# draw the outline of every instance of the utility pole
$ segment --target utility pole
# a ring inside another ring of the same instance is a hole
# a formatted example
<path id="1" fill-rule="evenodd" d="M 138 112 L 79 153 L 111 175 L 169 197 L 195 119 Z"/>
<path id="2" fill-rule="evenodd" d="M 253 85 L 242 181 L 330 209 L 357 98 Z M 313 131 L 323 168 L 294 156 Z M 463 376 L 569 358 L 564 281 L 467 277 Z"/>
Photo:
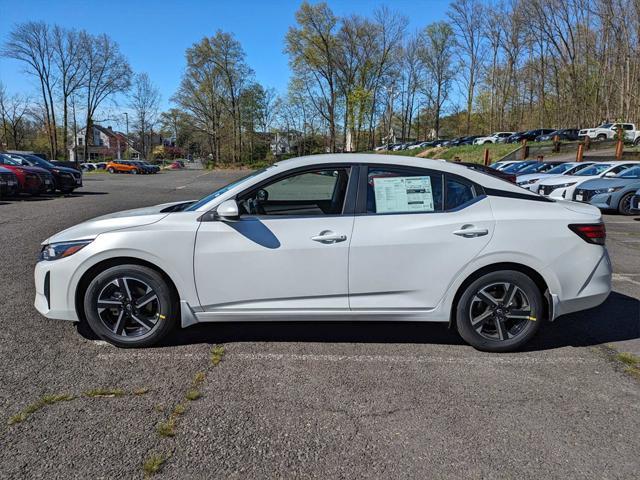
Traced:
<path id="1" fill-rule="evenodd" d="M 124 112 L 126 120 L 126 142 L 125 159 L 129 160 L 129 127 L 128 116 L 128 112 Z"/>

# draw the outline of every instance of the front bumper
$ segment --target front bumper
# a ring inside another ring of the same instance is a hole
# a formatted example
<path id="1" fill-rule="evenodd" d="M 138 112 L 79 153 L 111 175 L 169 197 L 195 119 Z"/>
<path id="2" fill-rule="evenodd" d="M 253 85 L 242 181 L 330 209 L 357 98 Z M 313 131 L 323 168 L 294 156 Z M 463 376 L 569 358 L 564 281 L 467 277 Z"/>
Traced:
<path id="1" fill-rule="evenodd" d="M 5 196 L 13 196 L 17 194 L 19 186 L 16 177 L 8 178 L 0 177 L 0 197 Z"/>
<path id="2" fill-rule="evenodd" d="M 561 199 L 572 200 L 572 197 L 575 186 L 571 186 L 552 189 L 548 186 L 542 185 L 538 185 L 536 192 L 543 196 L 556 199 Z"/>
<path id="3" fill-rule="evenodd" d="M 76 265 L 69 262 L 73 257 L 57 260 L 51 262 L 43 261 L 38 262 L 35 267 L 34 276 L 36 294 L 34 304 L 39 313 L 48 318 L 73 321 L 78 321 L 78 317 L 74 305 L 73 299 L 69 300 L 69 292 L 67 288 Z"/>
<path id="4" fill-rule="evenodd" d="M 56 184 L 56 188 L 60 190 L 73 189 L 82 187 L 82 177 L 73 175 L 68 173 L 64 173 L 56 176 L 55 179 Z"/>

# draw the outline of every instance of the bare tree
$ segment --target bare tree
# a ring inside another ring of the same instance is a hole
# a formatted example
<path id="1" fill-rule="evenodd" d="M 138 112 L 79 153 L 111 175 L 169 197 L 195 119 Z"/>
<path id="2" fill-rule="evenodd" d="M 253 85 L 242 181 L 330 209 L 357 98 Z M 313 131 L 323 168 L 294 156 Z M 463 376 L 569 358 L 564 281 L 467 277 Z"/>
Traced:
<path id="1" fill-rule="evenodd" d="M 459 54 L 465 73 L 463 78 L 466 88 L 467 104 L 465 132 L 469 134 L 471 127 L 471 118 L 476 85 L 483 60 L 482 32 L 484 15 L 483 6 L 480 0 L 455 0 L 450 6 L 449 17 L 458 38 L 459 47 Z"/>
<path id="2" fill-rule="evenodd" d="M 85 52 L 80 34 L 76 31 L 64 29 L 58 26 L 54 26 L 52 34 L 53 58 L 58 70 L 63 114 L 63 146 L 65 158 L 69 156 L 68 142 L 69 136 L 69 99 L 78 92 L 83 85 L 86 75 L 86 71 L 83 67 L 84 60 L 83 56 Z"/>
<path id="3" fill-rule="evenodd" d="M 2 55 L 11 58 L 24 62 L 26 66 L 26 72 L 37 77 L 39 81 L 43 103 L 45 110 L 46 126 L 49 138 L 50 157 L 56 159 L 58 151 L 56 121 L 53 93 L 58 79 L 55 70 L 53 46 L 50 26 L 43 22 L 27 22 L 18 25 L 10 32 L 9 37 L 2 50 Z"/>
<path id="4" fill-rule="evenodd" d="M 130 96 L 130 107 L 134 110 L 135 120 L 134 124 L 138 131 L 141 144 L 141 149 L 144 157 L 149 159 L 151 142 L 149 135 L 158 119 L 158 113 L 160 98 L 160 92 L 152 83 L 147 73 L 141 73 L 134 76 L 133 87 Z"/>
<path id="5" fill-rule="evenodd" d="M 88 159 L 90 146 L 93 142 L 93 120 L 97 110 L 105 100 L 118 93 L 124 92 L 130 87 L 132 72 L 127 60 L 121 53 L 117 44 L 106 35 L 93 36 L 86 33 L 80 33 L 84 51 L 83 60 L 83 67 L 86 71 L 86 79 L 83 84 L 86 104 L 86 118 L 84 150 L 84 158 Z"/>

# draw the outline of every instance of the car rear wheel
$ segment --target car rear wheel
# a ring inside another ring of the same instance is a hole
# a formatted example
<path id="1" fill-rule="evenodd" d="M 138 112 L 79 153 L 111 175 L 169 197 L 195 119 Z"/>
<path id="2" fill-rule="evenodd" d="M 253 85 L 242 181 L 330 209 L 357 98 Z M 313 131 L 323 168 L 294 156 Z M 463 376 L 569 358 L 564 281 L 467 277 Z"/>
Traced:
<path id="1" fill-rule="evenodd" d="M 604 134 L 601 134 L 597 135 L 596 139 L 600 141 L 603 141 L 607 139 L 607 136 Z"/>
<path id="2" fill-rule="evenodd" d="M 489 273 L 472 282 L 462 294 L 456 308 L 456 324 L 459 332 L 463 339 L 478 350 L 494 352 L 506 352 L 516 350 L 530 340 L 538 330 L 543 312 L 543 298 L 537 285 L 526 275 L 517 271 L 506 270 Z"/>
<path id="3" fill-rule="evenodd" d="M 115 172 L 114 168 L 111 167 L 107 169 L 108 173 L 112 174 L 116 173 Z"/>
<path id="4" fill-rule="evenodd" d="M 134 169 L 130 172 L 135 175 L 136 174 L 138 174 L 138 170 Z"/>
<path id="5" fill-rule="evenodd" d="M 631 210 L 631 205 L 632 199 L 635 193 L 636 192 L 629 192 L 623 196 L 620 200 L 618 207 L 619 213 L 623 215 L 632 215 Z"/>
<path id="6" fill-rule="evenodd" d="M 152 346 L 167 337 L 176 324 L 177 304 L 171 289 L 161 275 L 153 269 L 137 265 L 120 265 L 108 269 L 96 276 L 87 288 L 84 299 L 84 309 L 88 324 L 97 336 L 117 346 L 130 348 Z"/>

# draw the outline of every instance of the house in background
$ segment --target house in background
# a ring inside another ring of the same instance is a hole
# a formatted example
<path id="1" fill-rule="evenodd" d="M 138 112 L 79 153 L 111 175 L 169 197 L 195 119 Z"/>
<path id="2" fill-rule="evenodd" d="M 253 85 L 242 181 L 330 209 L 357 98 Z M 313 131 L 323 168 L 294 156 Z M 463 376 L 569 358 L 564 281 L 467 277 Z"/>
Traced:
<path id="1" fill-rule="evenodd" d="M 95 124 L 92 127 L 92 141 L 89 146 L 87 159 L 84 158 L 85 145 L 87 140 L 85 129 L 80 130 L 77 134 L 73 145 L 69 150 L 69 156 L 71 161 L 103 161 L 106 159 L 120 159 L 125 158 L 127 154 L 132 159 L 139 159 L 141 155 L 124 133 L 113 130 L 112 127 L 105 127 Z"/>

